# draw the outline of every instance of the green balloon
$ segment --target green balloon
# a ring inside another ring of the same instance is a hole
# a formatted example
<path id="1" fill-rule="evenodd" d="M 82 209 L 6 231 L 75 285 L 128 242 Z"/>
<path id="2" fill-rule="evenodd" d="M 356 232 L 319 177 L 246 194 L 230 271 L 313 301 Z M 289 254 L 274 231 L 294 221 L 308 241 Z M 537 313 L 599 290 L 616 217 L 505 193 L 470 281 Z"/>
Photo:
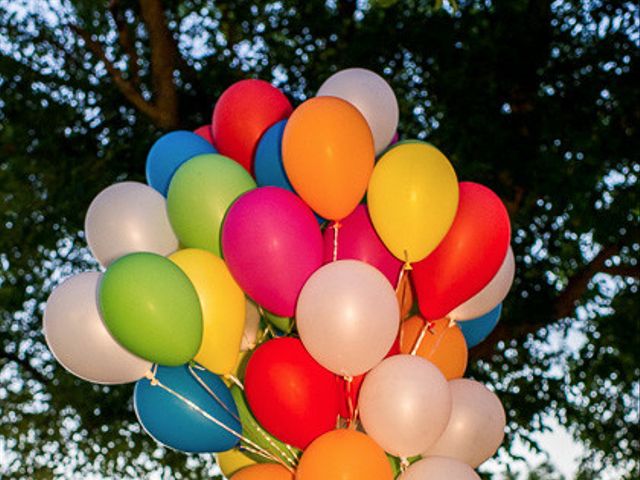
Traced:
<path id="1" fill-rule="evenodd" d="M 207 154 L 194 157 L 182 165 L 176 172 L 170 184 L 167 199 L 168 215 L 173 229 L 181 243 L 187 247 L 205 249 L 221 257 L 220 236 L 222 223 L 228 209 L 238 196 L 256 187 L 255 181 L 241 165 L 229 158 L 218 154 Z"/>
<path id="2" fill-rule="evenodd" d="M 272 325 L 282 332 L 286 334 L 290 333 L 293 328 L 294 322 L 293 318 L 287 317 L 279 316 L 268 311 L 264 310 L 264 316 L 267 321 Z"/>
<path id="3" fill-rule="evenodd" d="M 159 255 L 145 252 L 126 255 L 112 263 L 105 272 L 99 287 L 99 301 L 102 317 L 108 329 L 117 341 L 129 351 L 145 359 L 162 365 L 173 366 L 181 365 L 192 359 L 198 351 L 202 337 L 202 316 L 199 300 L 195 289 L 188 278 L 178 266 L 168 259 Z"/>

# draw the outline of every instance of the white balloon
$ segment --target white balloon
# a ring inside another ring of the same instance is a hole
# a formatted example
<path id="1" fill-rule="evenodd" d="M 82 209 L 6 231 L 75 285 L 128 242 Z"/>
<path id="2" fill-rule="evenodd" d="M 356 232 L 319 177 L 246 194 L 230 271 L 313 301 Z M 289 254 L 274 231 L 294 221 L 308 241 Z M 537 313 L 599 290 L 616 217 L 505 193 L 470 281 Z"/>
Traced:
<path id="1" fill-rule="evenodd" d="M 411 457 L 424 451 L 434 444 L 447 425 L 451 409 L 451 395 L 447 381 L 438 368 L 431 362 L 419 356 L 409 355 L 395 355 L 387 358 L 366 375 L 361 388 L 358 402 L 362 424 L 366 432 L 387 452 L 400 457 Z"/>
<path id="2" fill-rule="evenodd" d="M 150 362 L 134 355 L 126 350 L 112 338 L 100 316 L 97 295 L 99 283 L 102 276 L 99 272 L 84 272 L 69 278 L 54 289 L 47 302 L 44 315 L 43 326 L 45 339 L 54 356 L 65 369 L 81 379 L 100 384 L 118 384 L 136 381 L 145 376 L 152 366 Z"/>
<path id="3" fill-rule="evenodd" d="M 154 189 L 142 183 L 128 181 L 111 185 L 98 194 L 90 205 L 85 218 L 85 230 L 87 242 L 91 251 L 101 265 L 105 266 L 123 255 L 135 252 L 150 252 L 166 256 L 178 250 L 178 240 L 171 227 L 168 217 L 165 198 Z"/>
<path id="4" fill-rule="evenodd" d="M 468 465 L 455 459 L 438 456 L 425 458 L 409 466 L 407 470 L 400 475 L 397 480 L 480 480 L 479 475 Z"/>
<path id="5" fill-rule="evenodd" d="M 491 281 L 477 294 L 450 312 L 446 317 L 459 321 L 474 319 L 479 317 L 489 312 L 505 299 L 512 285 L 515 274 L 515 260 L 512 248 L 509 246 L 504 260 L 499 270 Z"/>
<path id="6" fill-rule="evenodd" d="M 502 442 L 506 423 L 506 416 L 502 405 L 498 397 L 479 382 L 467 379 L 456 379 L 449 381 L 452 398 L 452 407 L 450 419 L 445 431 L 435 444 L 424 451 L 424 456 L 444 456 L 457 459 L 475 468 L 494 455 Z"/>
<path id="7" fill-rule="evenodd" d="M 246 298 L 245 315 L 245 324 L 241 344 L 240 351 L 245 351 L 253 349 L 256 344 L 256 340 L 259 329 L 260 319 L 261 319 L 259 311 L 256 305 L 250 300 Z"/>
<path id="8" fill-rule="evenodd" d="M 390 85 L 379 75 L 369 70 L 360 68 L 351 68 L 337 72 L 326 80 L 317 92 L 317 96 L 332 96 L 344 99 L 356 107 L 363 115 L 370 127 L 374 140 L 376 155 L 388 147 L 398 127 L 399 115 L 399 110 L 396 97 Z"/>

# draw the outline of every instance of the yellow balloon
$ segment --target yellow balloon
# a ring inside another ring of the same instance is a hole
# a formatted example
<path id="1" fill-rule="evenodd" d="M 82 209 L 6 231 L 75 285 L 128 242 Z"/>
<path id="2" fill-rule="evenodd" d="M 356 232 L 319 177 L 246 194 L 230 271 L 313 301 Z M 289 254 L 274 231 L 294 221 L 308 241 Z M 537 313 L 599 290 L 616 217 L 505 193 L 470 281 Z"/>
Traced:
<path id="1" fill-rule="evenodd" d="M 424 258 L 435 249 L 442 240 L 451 226 L 457 210 L 459 195 L 458 181 L 454 169 L 448 160 L 438 149 L 427 143 L 416 141 L 410 141 L 393 147 L 384 154 L 375 167 L 369 183 L 367 199 L 370 216 L 375 229 L 386 246 L 397 258 L 406 262 L 416 262 Z"/>
<path id="2" fill-rule="evenodd" d="M 199 249 L 184 249 L 170 255 L 169 259 L 179 266 L 191 281 L 195 288 L 199 298 L 202 310 L 203 326 L 203 334 L 200 348 L 194 359 L 212 372 L 221 375 L 233 372 L 236 365 L 244 330 L 245 312 L 245 299 L 244 294 L 231 275 L 224 261 L 215 255 L 207 251 Z"/>
<path id="3" fill-rule="evenodd" d="M 257 463 L 242 452 L 236 448 L 235 448 L 228 451 L 219 453 L 215 456 L 219 467 L 225 477 L 229 478 L 239 470 L 245 467 L 253 465 Z"/>

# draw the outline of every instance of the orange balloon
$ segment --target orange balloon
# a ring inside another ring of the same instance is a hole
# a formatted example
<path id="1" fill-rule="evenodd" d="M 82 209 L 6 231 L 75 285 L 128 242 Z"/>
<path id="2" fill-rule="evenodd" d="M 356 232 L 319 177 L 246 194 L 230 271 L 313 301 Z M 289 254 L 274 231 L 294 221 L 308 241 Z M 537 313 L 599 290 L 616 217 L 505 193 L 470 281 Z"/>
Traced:
<path id="1" fill-rule="evenodd" d="M 396 294 L 400 309 L 400 316 L 401 320 L 406 319 L 410 314 L 414 301 L 414 295 L 408 272 L 405 271 L 396 289 Z"/>
<path id="2" fill-rule="evenodd" d="M 363 433 L 348 429 L 341 429 L 331 431 L 319 437 L 307 447 L 300 460 L 295 480 L 394 480 L 392 469 L 384 451 L 375 441 Z"/>
<path id="3" fill-rule="evenodd" d="M 468 358 L 468 349 L 461 329 L 456 325 L 450 325 L 448 319 L 442 319 L 433 322 L 431 327 L 426 331 L 417 349 L 416 354 L 430 361 L 436 365 L 448 380 L 459 378 L 463 376 L 466 369 Z M 426 322 L 422 317 L 415 315 L 403 322 L 401 329 L 401 353 L 411 353 Z"/>
<path id="4" fill-rule="evenodd" d="M 311 208 L 323 217 L 333 220 L 341 220 L 352 212 L 364 196 L 373 169 L 375 157 L 373 138 L 369 127 L 364 117 L 352 104 L 335 97 L 317 97 L 306 101 L 295 110 L 287 122 L 282 138 L 282 153 L 285 170 L 288 178 L 296 191 Z"/>
<path id="5" fill-rule="evenodd" d="M 231 477 L 231 480 L 294 480 L 294 474 L 293 474 L 281 465 L 272 463 L 266 463 L 264 464 L 259 464 L 246 467 L 240 470 Z"/>

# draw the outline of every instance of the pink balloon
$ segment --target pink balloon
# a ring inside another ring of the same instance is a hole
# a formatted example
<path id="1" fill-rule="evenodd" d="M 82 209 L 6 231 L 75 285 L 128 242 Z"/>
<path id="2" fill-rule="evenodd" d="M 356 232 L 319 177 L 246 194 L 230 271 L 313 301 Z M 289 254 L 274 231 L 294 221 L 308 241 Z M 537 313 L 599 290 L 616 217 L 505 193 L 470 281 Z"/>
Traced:
<path id="1" fill-rule="evenodd" d="M 281 316 L 293 316 L 298 296 L 305 282 L 322 264 L 322 238 L 318 224 L 312 212 L 301 199 L 289 191 L 276 187 L 261 187 L 245 193 L 234 202 L 228 211 L 222 229 L 222 249 L 225 260 L 234 278 L 249 297 L 272 313 Z"/>
<path id="2" fill-rule="evenodd" d="M 354 212 L 341 221 L 341 225 L 338 230 L 337 245 L 337 260 L 346 259 L 353 259 L 362 261 L 377 268 L 380 272 L 384 274 L 391 284 L 395 287 L 403 264 L 387 249 L 375 231 L 370 219 L 368 211 L 365 205 L 358 205 Z M 327 228 L 324 233 L 324 263 L 332 262 L 333 257 L 335 232 L 334 228 Z"/>

